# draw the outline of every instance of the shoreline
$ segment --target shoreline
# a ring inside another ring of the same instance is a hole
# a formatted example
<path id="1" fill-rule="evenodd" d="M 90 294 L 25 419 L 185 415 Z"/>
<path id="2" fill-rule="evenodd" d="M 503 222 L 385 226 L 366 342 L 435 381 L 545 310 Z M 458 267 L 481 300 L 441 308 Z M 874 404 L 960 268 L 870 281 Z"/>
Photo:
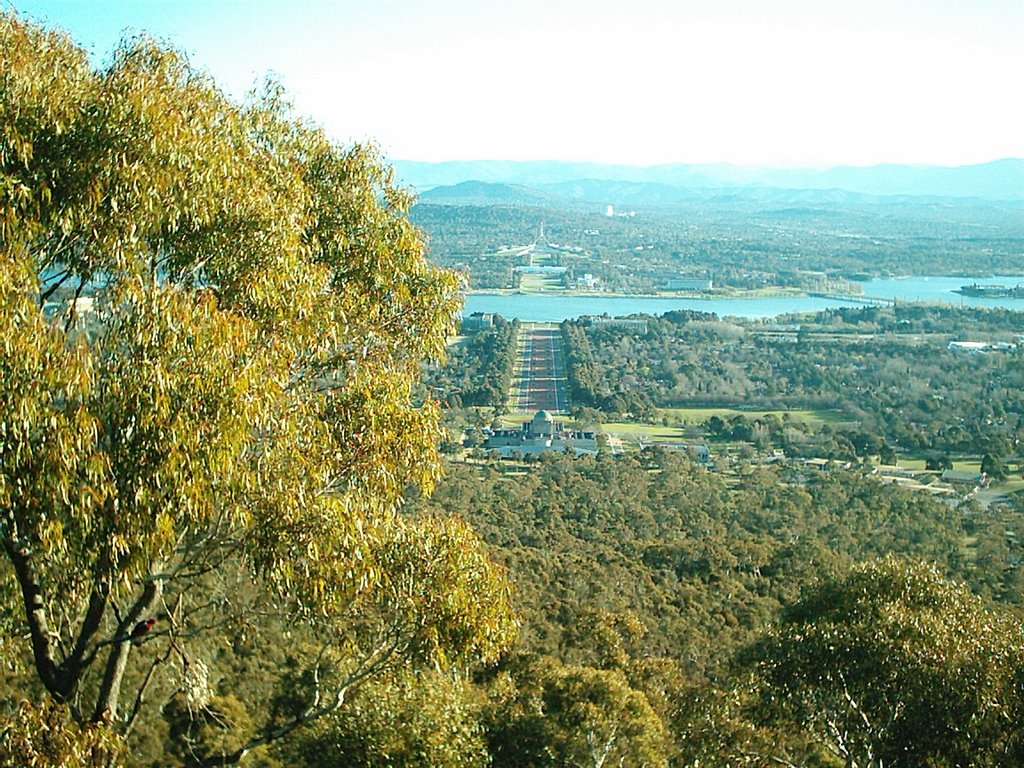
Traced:
<path id="1" fill-rule="evenodd" d="M 966 297 L 953 291 L 973 280 L 946 276 L 921 276 L 902 280 L 893 278 L 864 285 L 864 291 L 859 298 L 813 297 L 791 289 L 786 293 L 775 290 L 769 296 L 765 290 L 727 295 L 706 292 L 702 295 L 673 293 L 669 295 L 637 295 L 606 292 L 517 292 L 509 289 L 474 290 L 463 295 L 465 316 L 476 312 L 501 314 L 508 318 L 517 317 L 523 321 L 559 322 L 567 318 L 589 315 L 627 316 L 633 314 L 659 314 L 677 309 L 685 309 L 727 316 L 767 318 L 879 303 L 927 303 L 1024 311 L 1024 299 L 991 299 Z M 1005 282 L 1009 279 L 1001 276 L 990 281 Z"/>
<path id="2" fill-rule="evenodd" d="M 800 289 L 779 288 L 763 289 L 739 290 L 727 292 L 671 292 L 649 293 L 628 293 L 600 291 L 555 291 L 508 289 L 471 289 L 463 292 L 468 296 L 531 296 L 617 299 L 671 299 L 704 300 L 719 300 L 769 298 L 787 298 L 810 297 L 809 293 Z"/>

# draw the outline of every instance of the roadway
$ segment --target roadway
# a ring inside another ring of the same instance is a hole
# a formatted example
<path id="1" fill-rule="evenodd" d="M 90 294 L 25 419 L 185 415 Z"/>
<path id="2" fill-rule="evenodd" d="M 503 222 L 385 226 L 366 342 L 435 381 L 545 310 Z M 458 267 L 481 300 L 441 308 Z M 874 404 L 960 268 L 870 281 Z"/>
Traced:
<path id="1" fill-rule="evenodd" d="M 515 403 L 515 410 L 527 413 L 544 410 L 554 413 L 569 411 L 567 393 L 564 354 L 560 329 L 536 324 L 522 324 L 518 345 L 518 375 L 514 381 L 511 400 Z"/>

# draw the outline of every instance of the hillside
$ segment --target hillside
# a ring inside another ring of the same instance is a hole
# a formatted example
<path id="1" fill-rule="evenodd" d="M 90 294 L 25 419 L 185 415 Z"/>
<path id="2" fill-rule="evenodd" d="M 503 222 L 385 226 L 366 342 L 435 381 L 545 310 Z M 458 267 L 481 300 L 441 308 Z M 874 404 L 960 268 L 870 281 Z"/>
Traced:
<path id="1" fill-rule="evenodd" d="M 955 167 L 896 165 L 891 164 L 868 167 L 838 167 L 826 169 L 789 169 L 751 168 L 722 164 L 632 166 L 546 161 L 517 162 L 501 161 L 468 161 L 433 163 L 392 160 L 400 181 L 421 191 L 473 181 L 521 186 L 569 197 L 590 199 L 589 195 L 573 194 L 574 188 L 592 193 L 600 182 L 613 191 L 624 183 L 635 203 L 656 204 L 666 196 L 685 195 L 685 191 L 765 190 L 839 190 L 860 195 L 881 196 L 915 196 L 996 200 L 1024 200 L 1024 159 L 1003 159 L 985 164 Z M 635 194 L 639 188 L 627 185 L 653 185 L 641 196 Z"/>
<path id="2" fill-rule="evenodd" d="M 519 185 L 502 183 L 491 183 L 479 181 L 465 181 L 451 186 L 440 186 L 423 192 L 420 196 L 421 202 L 442 205 L 506 205 L 529 206 L 561 205 L 567 202 L 554 195 Z"/>

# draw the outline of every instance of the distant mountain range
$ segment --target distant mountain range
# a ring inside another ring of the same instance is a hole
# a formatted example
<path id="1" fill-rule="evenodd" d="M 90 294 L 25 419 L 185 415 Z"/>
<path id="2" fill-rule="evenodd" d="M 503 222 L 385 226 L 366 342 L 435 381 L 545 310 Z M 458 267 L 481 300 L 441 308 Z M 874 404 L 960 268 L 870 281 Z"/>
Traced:
<path id="1" fill-rule="evenodd" d="M 567 200 L 556 194 L 547 194 L 539 190 L 522 185 L 476 181 L 465 181 L 452 185 L 438 186 L 420 193 L 420 200 L 424 202 L 448 205 L 502 205 L 543 206 L 564 204 Z"/>
<path id="2" fill-rule="evenodd" d="M 838 167 L 824 170 L 749 168 L 725 164 L 634 166 L 548 161 L 519 162 L 503 161 L 459 161 L 436 163 L 392 161 L 400 182 L 418 189 L 424 202 L 452 203 L 546 205 L 559 201 L 572 201 L 629 205 L 677 203 L 732 192 L 771 196 L 771 190 L 830 192 L 837 199 L 850 195 L 953 198 L 974 198 L 1003 201 L 1024 201 L 1024 159 L 1005 159 L 984 164 L 958 167 L 891 165 L 864 167 Z"/>

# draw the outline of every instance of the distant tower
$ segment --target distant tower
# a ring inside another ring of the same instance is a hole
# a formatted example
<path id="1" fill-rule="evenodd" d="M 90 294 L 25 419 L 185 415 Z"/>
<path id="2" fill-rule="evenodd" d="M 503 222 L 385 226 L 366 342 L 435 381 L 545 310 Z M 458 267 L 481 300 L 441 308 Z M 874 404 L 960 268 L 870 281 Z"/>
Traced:
<path id="1" fill-rule="evenodd" d="M 606 216 L 609 217 L 613 217 L 614 215 L 614 209 L 613 205 L 608 204 L 606 211 Z"/>
<path id="2" fill-rule="evenodd" d="M 538 233 L 536 239 L 536 244 L 546 245 L 547 243 L 544 232 L 544 223 L 542 220 L 539 225 Z"/>

